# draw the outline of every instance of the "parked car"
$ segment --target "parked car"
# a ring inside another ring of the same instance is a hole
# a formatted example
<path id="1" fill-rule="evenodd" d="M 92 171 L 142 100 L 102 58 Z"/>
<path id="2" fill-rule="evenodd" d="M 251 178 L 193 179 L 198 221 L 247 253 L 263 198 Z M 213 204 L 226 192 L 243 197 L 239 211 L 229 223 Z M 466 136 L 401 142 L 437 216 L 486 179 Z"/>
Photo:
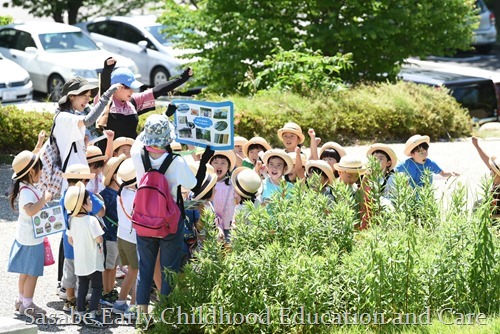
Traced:
<path id="1" fill-rule="evenodd" d="M 110 51 L 133 59 L 136 63 L 138 67 L 142 82 L 147 85 L 153 86 L 166 81 L 172 76 L 179 75 L 182 71 L 182 65 L 186 64 L 187 60 L 178 58 L 178 56 L 184 54 L 187 50 L 177 50 L 172 47 L 172 42 L 175 37 L 168 37 L 163 32 L 166 26 L 156 23 L 155 15 L 141 15 L 143 16 L 128 17 L 122 16 L 100 17 L 89 21 L 78 23 L 77 26 L 89 33 L 92 39 L 96 42 L 101 43 L 103 48 Z"/>
<path id="2" fill-rule="evenodd" d="M 63 84 L 72 77 L 80 76 L 92 83 L 98 84 L 98 74 L 102 69 L 105 58 L 112 56 L 117 59 L 117 66 L 127 67 L 137 74 L 137 67 L 132 60 L 100 49 L 94 42 L 77 27 L 55 22 L 43 22 L 38 21 L 18 24 L 12 24 L 0 27 L 0 52 L 7 58 L 18 64 L 28 71 L 33 82 L 34 90 L 44 93 L 48 93 L 52 101 L 59 101 Z"/>
<path id="3" fill-rule="evenodd" d="M 479 26 L 474 32 L 473 42 L 472 44 L 478 52 L 483 54 L 487 54 L 491 51 L 494 46 L 496 42 L 497 34 L 495 23 L 495 17 L 493 13 L 488 9 L 483 0 L 476 0 L 476 6 L 479 10 L 480 22 Z"/>
<path id="4" fill-rule="evenodd" d="M 20 101 L 31 100 L 33 95 L 33 85 L 28 72 L 19 65 L 4 57 L 0 53 L 0 103 L 15 102 Z"/>
<path id="5" fill-rule="evenodd" d="M 403 66 L 398 77 L 402 80 L 437 87 L 445 87 L 449 89 L 451 94 L 464 108 L 468 109 L 473 122 L 480 125 L 487 122 L 498 121 L 498 104 L 496 94 L 495 85 L 491 79 L 471 76 L 435 70 L 430 68 L 426 68 L 409 66 Z"/>

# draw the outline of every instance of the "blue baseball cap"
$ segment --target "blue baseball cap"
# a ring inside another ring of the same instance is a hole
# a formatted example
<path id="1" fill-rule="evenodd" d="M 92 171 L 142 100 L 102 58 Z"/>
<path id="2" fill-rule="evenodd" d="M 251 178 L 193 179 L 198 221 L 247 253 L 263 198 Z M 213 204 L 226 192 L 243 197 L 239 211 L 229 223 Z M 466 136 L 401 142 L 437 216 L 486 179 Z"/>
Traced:
<path id="1" fill-rule="evenodd" d="M 139 89 L 143 84 L 135 79 L 135 77 L 133 73 L 130 69 L 122 67 L 121 67 L 114 70 L 111 75 L 111 84 L 118 84 L 116 83 L 122 84 L 130 88 L 135 89 Z"/>

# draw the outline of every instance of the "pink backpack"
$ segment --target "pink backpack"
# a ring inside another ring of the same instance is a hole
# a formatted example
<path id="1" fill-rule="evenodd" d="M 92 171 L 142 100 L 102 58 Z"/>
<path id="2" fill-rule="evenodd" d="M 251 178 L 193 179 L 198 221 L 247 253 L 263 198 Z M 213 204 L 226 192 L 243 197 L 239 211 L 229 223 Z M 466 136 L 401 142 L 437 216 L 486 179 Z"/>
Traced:
<path id="1" fill-rule="evenodd" d="M 179 220 L 181 212 L 178 205 L 171 194 L 168 182 L 165 177 L 165 173 L 172 162 L 178 155 L 173 154 L 169 154 L 158 170 L 152 169 L 148 154 L 145 148 L 141 152 L 141 156 L 146 172 L 141 179 L 136 193 L 133 205 L 132 222 L 138 236 L 145 237 L 165 238 L 167 235 L 174 234 L 178 231 Z M 180 187 L 178 185 L 178 201 L 179 199 Z"/>

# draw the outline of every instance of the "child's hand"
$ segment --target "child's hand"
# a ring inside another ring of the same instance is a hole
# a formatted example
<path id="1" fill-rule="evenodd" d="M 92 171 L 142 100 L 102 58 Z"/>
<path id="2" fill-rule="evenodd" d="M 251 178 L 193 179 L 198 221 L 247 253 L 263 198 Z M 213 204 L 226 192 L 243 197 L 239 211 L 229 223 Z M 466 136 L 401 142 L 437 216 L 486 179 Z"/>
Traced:
<path id="1" fill-rule="evenodd" d="M 311 139 L 314 139 L 315 137 L 315 133 L 314 129 L 310 128 L 308 131 L 308 133 Z"/>
<path id="2" fill-rule="evenodd" d="M 295 152 L 295 153 L 299 155 L 299 158 L 301 153 L 301 148 L 297 146 L 297 148 L 296 146 L 294 150 Z"/>
<path id="3" fill-rule="evenodd" d="M 451 176 L 455 176 L 456 177 L 460 176 L 460 173 L 456 172 L 451 172 Z"/>
<path id="4" fill-rule="evenodd" d="M 107 140 L 113 141 L 114 137 L 114 131 L 112 130 L 104 130 L 104 134 L 106 135 Z"/>
<path id="5" fill-rule="evenodd" d="M 45 191 L 44 194 L 45 202 L 49 202 L 51 201 L 53 196 L 52 193 L 48 192 L 50 191 Z"/>
<path id="6" fill-rule="evenodd" d="M 38 135 L 38 140 L 43 142 L 45 138 L 46 134 L 44 130 L 41 130 Z"/>

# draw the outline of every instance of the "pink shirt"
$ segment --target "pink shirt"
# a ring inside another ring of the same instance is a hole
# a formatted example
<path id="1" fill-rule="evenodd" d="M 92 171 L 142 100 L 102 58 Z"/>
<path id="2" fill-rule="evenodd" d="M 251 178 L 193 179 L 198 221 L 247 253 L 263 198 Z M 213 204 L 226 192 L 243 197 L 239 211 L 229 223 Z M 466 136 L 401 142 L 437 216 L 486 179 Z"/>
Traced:
<path id="1" fill-rule="evenodd" d="M 219 225 L 224 229 L 230 229 L 236 205 L 235 200 L 235 193 L 234 188 L 232 184 L 226 185 L 225 179 L 218 182 L 215 186 L 215 194 L 213 200 L 213 204 L 216 214 L 220 219 Z"/>

